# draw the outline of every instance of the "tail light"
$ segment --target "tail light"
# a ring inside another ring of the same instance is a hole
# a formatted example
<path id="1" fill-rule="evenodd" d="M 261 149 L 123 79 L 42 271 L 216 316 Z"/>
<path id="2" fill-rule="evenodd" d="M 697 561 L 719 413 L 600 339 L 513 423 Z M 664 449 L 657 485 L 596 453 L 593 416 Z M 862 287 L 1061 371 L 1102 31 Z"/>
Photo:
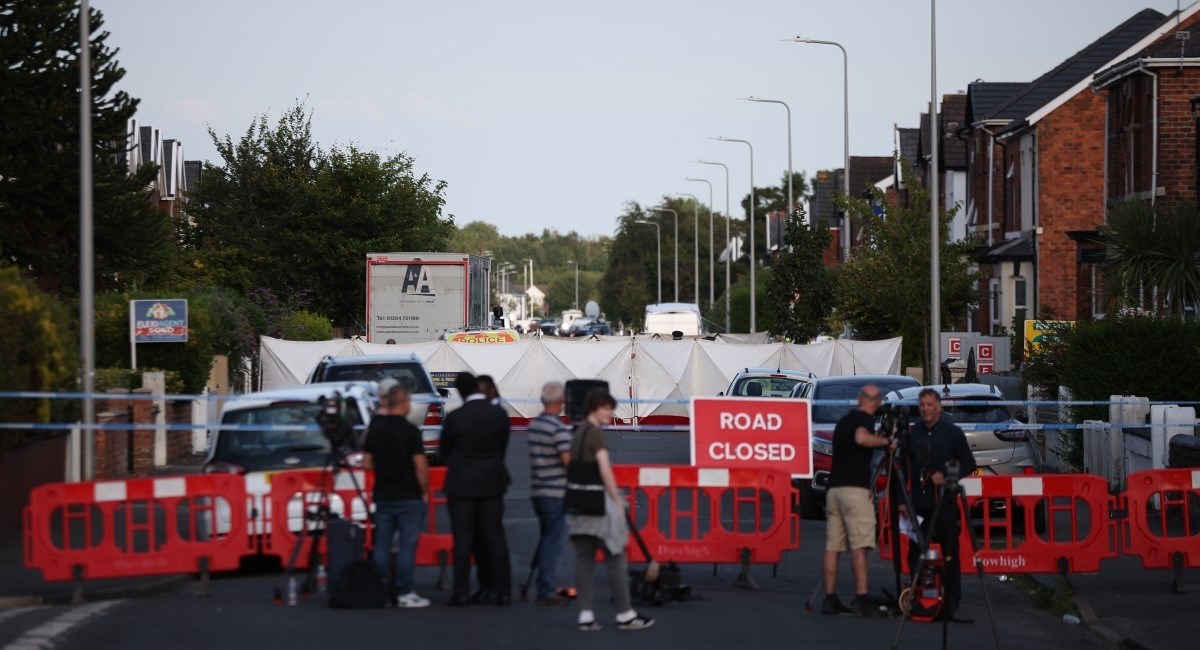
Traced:
<path id="1" fill-rule="evenodd" d="M 1034 475 L 1037 473 L 1035 468 L 1031 466 L 1023 467 L 1023 474 L 1028 476 L 1029 475 Z"/>
<path id="2" fill-rule="evenodd" d="M 246 473 L 246 469 L 238 464 L 227 462 L 222 462 L 218 461 L 206 466 L 203 471 L 206 474 L 236 474 L 240 475 Z"/>
<path id="3" fill-rule="evenodd" d="M 1028 440 L 1028 432 L 1023 429 L 1007 430 L 1009 429 L 1000 429 L 994 431 L 994 435 L 999 439 L 1006 442 L 1024 442 Z"/>
<path id="4" fill-rule="evenodd" d="M 442 426 L 442 405 L 437 402 L 430 402 L 427 409 L 424 424 L 426 426 Z"/>

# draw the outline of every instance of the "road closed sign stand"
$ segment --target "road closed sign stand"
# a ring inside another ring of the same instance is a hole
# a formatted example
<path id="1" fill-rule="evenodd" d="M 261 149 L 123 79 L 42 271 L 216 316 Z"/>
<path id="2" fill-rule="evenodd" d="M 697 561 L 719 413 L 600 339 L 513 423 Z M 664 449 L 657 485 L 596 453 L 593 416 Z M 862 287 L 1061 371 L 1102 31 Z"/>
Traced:
<path id="1" fill-rule="evenodd" d="M 807 400 L 781 399 L 761 399 L 730 397 L 703 397 L 691 399 L 691 465 L 698 467 L 721 468 L 764 468 L 781 470 L 799 478 L 811 478 L 813 474 L 811 438 L 811 403 Z"/>

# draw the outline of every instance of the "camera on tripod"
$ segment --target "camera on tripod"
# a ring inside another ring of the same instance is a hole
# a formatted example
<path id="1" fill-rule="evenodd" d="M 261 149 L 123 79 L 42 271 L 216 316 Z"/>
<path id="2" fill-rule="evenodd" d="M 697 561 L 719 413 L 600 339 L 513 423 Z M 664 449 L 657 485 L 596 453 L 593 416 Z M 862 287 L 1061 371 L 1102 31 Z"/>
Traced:
<path id="1" fill-rule="evenodd" d="M 891 439 L 896 439 L 902 441 L 906 440 L 910 424 L 909 418 L 910 410 L 907 405 L 883 405 L 879 411 L 880 419 L 878 430 L 880 434 Z"/>
<path id="2" fill-rule="evenodd" d="M 340 449 L 350 441 L 353 433 L 353 423 L 347 412 L 347 406 L 345 398 L 335 390 L 331 395 L 319 397 L 320 409 L 315 418 L 323 434 L 330 442 L 334 449 Z"/>

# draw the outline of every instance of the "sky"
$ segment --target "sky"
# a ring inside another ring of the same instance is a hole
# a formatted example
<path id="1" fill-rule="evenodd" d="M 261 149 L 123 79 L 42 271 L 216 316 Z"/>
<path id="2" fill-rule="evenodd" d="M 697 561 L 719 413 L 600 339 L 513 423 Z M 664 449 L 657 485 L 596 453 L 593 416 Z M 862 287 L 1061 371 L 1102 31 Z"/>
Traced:
<path id="1" fill-rule="evenodd" d="M 786 101 L 791 111 L 793 169 L 808 173 L 842 166 L 842 56 L 835 47 L 780 41 L 798 36 L 840 42 L 848 50 L 851 155 L 891 155 L 893 125 L 915 127 L 930 98 L 930 2 L 911 0 L 614 0 L 575 3 L 561 0 L 460 1 L 94 0 L 127 75 L 119 87 L 141 100 L 137 120 L 183 142 L 185 158 L 219 162 L 206 130 L 238 136 L 264 111 L 274 119 L 300 99 L 313 111 L 313 134 L 321 145 L 351 144 L 386 154 L 404 152 L 416 159 L 416 171 L 447 182 L 445 211 L 460 224 L 485 220 L 507 236 L 552 229 L 610 236 L 627 201 L 653 206 L 666 193 L 691 193 L 708 202 L 708 185 L 683 180 L 687 176 L 711 180 L 716 210 L 725 212 L 725 180 L 722 168 L 691 163 L 699 158 L 729 165 L 730 204 L 735 214 L 750 185 L 750 154 L 745 145 L 708 140 L 719 135 L 753 142 L 755 185 L 779 183 L 787 168 L 787 124 L 784 106 L 737 101 L 746 96 Z M 1177 0 L 944 0 L 937 5 L 938 94 L 965 91 L 970 81 L 1031 81 L 1145 7 L 1171 14 Z"/>

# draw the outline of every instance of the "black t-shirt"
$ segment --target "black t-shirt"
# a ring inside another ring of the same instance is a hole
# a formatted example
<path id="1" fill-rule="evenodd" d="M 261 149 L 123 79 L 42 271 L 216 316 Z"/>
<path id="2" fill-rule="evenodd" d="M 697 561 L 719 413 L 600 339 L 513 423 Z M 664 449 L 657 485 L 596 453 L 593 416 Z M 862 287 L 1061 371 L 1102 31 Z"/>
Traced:
<path id="1" fill-rule="evenodd" d="M 837 422 L 833 435 L 833 444 L 832 464 L 828 487 L 855 487 L 870 488 L 871 464 L 874 449 L 861 446 L 855 442 L 855 432 L 860 427 L 874 432 L 875 417 L 856 408 Z"/>
<path id="2" fill-rule="evenodd" d="M 416 476 L 413 457 L 424 453 L 421 432 L 403 416 L 379 415 L 372 419 L 364 444 L 364 452 L 370 453 L 375 473 L 374 501 L 389 501 L 421 498 L 421 488 Z"/>

